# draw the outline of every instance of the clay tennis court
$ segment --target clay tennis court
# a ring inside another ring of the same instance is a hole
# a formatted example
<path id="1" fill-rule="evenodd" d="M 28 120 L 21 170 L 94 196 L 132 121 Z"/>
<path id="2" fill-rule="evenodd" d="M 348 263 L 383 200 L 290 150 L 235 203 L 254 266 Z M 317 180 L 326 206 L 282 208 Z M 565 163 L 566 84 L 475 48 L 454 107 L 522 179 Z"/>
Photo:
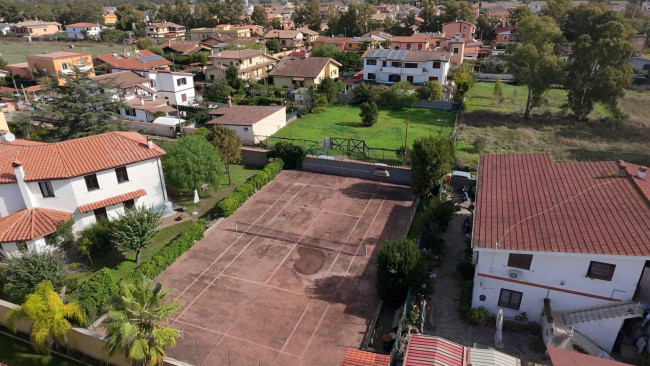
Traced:
<path id="1" fill-rule="evenodd" d="M 350 178 L 297 171 L 283 171 L 280 175 L 249 199 L 239 210 L 207 231 L 204 239 L 198 242 L 157 278 L 168 288 L 174 289 L 170 297 L 179 300 L 182 306 L 171 324 L 184 332 L 184 338 L 170 351 L 170 357 L 196 365 L 340 365 L 347 348 L 359 348 L 378 301 L 375 286 L 375 257 L 379 244 L 390 238 L 405 234 L 412 208 L 412 196 L 408 187 Z"/>

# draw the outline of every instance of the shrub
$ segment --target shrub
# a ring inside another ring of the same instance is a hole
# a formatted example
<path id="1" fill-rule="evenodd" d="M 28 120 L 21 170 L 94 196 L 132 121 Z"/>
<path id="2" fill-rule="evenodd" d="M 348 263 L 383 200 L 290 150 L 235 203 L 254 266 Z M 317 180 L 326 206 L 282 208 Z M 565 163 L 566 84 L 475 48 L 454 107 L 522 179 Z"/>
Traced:
<path id="1" fill-rule="evenodd" d="M 81 235 L 78 246 L 78 250 L 80 253 L 91 257 L 105 254 L 113 248 L 111 241 L 111 234 L 114 225 L 106 219 L 104 219 L 84 229 Z"/>
<path id="2" fill-rule="evenodd" d="M 445 137 L 438 137 L 428 136 L 416 139 L 413 144 L 412 148 L 409 152 L 409 159 L 412 169 L 412 189 L 414 193 L 424 198 L 431 197 L 444 178 L 452 171 L 455 161 L 454 146 L 450 139 Z"/>
<path id="3" fill-rule="evenodd" d="M 380 248 L 377 259 L 377 280 L 376 285 L 381 299 L 385 302 L 391 304 L 397 304 L 404 300 L 409 287 L 416 284 L 424 277 L 421 262 L 421 253 L 415 241 L 405 237 L 393 240 L 389 240 Z"/>
<path id="4" fill-rule="evenodd" d="M 8 295 L 9 299 L 18 303 L 22 303 L 25 296 L 33 292 L 38 284 L 45 280 L 51 281 L 56 289 L 60 288 L 64 271 L 65 258 L 59 253 L 38 252 L 29 251 L 24 252 L 22 256 L 18 257 L 9 258 L 5 260 L 6 265 L 3 275 L 4 288 L 3 293 Z"/>
<path id="5" fill-rule="evenodd" d="M 543 339 L 539 336 L 535 335 L 536 336 L 531 336 L 531 348 L 534 352 L 541 353 L 543 353 L 542 354 L 546 352 L 546 346 L 544 343 Z"/>
<path id="6" fill-rule="evenodd" d="M 306 154 L 305 150 L 300 146 L 291 143 L 286 141 L 278 141 L 272 148 L 269 152 L 269 157 L 274 158 L 280 158 L 284 163 L 284 167 L 288 169 L 299 169 Z"/>
<path id="7" fill-rule="evenodd" d="M 75 242 L 75 237 L 73 231 L 74 220 L 73 219 L 65 221 L 61 221 L 57 224 L 56 229 L 52 234 L 48 235 L 45 239 L 47 244 L 63 248 L 69 248 Z"/>
<path id="8" fill-rule="evenodd" d="M 459 209 L 456 206 L 453 201 L 447 200 L 442 200 L 436 197 L 434 197 L 424 204 L 423 211 L 424 215 L 434 224 L 435 224 L 437 229 L 441 230 L 445 228 L 453 217 L 453 213 Z"/>
<path id="9" fill-rule="evenodd" d="M 118 288 L 117 281 L 112 277 L 109 269 L 103 268 L 87 277 L 86 280 L 81 283 L 70 297 L 78 303 L 86 313 L 89 319 L 94 319 L 99 313 L 107 310 L 110 300 L 117 292 Z"/>
<path id="10" fill-rule="evenodd" d="M 216 204 L 217 214 L 222 217 L 226 217 L 231 215 L 251 196 L 255 193 L 256 189 L 259 189 L 271 180 L 281 172 L 284 164 L 281 159 L 276 159 L 275 161 L 266 165 L 263 170 L 250 177 L 244 184 L 236 188 L 235 191 Z"/>
<path id="11" fill-rule="evenodd" d="M 480 306 L 482 307 L 474 308 L 473 308 L 471 312 L 471 322 L 474 324 L 484 324 L 487 320 L 489 314 L 488 310 L 484 307 Z"/>
<path id="12" fill-rule="evenodd" d="M 457 264 L 456 268 L 459 273 L 462 280 L 472 280 L 474 276 L 474 267 L 470 260 L 465 260 Z"/>
<path id="13" fill-rule="evenodd" d="M 430 250 L 436 253 L 440 253 L 444 251 L 444 243 L 437 232 L 429 231 L 424 236 L 422 242 L 422 246 L 428 250 Z"/>
<path id="14" fill-rule="evenodd" d="M 360 105 L 361 110 L 360 115 L 361 119 L 364 126 L 372 126 L 377 123 L 378 115 L 378 111 L 377 106 L 375 102 L 365 102 Z"/>

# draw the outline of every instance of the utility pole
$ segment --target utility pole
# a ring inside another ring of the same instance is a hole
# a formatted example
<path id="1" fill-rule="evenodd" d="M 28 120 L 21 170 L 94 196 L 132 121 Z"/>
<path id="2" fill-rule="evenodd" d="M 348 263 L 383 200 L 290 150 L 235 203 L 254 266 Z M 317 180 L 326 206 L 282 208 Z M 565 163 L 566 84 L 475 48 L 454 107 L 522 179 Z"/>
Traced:
<path id="1" fill-rule="evenodd" d="M 406 121 L 406 129 L 405 136 L 404 151 L 403 164 L 406 165 L 407 165 L 408 157 L 407 152 L 408 154 L 408 147 L 407 149 L 408 139 L 408 131 L 409 123 L 409 119 L 407 116 Z"/>

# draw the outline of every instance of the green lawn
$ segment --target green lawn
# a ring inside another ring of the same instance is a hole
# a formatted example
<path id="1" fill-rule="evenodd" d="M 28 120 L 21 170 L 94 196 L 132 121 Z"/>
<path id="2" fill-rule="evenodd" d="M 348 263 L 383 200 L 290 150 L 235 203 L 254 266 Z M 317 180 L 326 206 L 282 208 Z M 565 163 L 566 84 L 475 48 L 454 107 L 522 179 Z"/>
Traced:
<path id="1" fill-rule="evenodd" d="M 0 53 L 2 58 L 9 64 L 26 62 L 25 55 L 29 54 L 51 52 L 63 50 L 81 52 L 91 52 L 93 57 L 102 54 L 121 52 L 124 47 L 135 47 L 133 46 L 126 46 L 116 43 L 110 43 L 79 41 L 40 41 L 28 42 L 15 39 L 2 39 L 0 42 Z M 72 44 L 74 48 L 68 47 Z"/>
<path id="2" fill-rule="evenodd" d="M 476 83 L 468 93 L 465 111 L 459 115 L 459 128 L 456 147 L 458 160 L 471 167 L 476 167 L 479 153 L 507 153 L 550 152 L 557 161 L 593 161 L 622 159 L 636 164 L 650 165 L 650 122 L 647 117 L 650 113 L 650 93 L 646 92 L 627 91 L 626 96 L 619 101 L 618 107 L 621 112 L 628 115 L 628 119 L 614 119 L 611 111 L 602 104 L 598 103 L 586 122 L 578 122 L 570 116 L 561 113 L 560 106 L 567 101 L 565 90 L 552 89 L 548 94 L 548 104 L 533 111 L 531 120 L 524 120 L 521 116 L 522 106 L 525 102 L 525 87 L 520 86 L 504 85 L 505 102 L 499 105 L 492 94 L 494 83 Z M 485 146 L 480 152 L 476 149 L 481 145 Z"/>
<path id="3" fill-rule="evenodd" d="M 0 333 L 0 362 L 9 366 L 40 366 L 44 365 L 51 366 L 76 366 L 83 365 L 83 363 L 76 362 L 56 355 L 49 356 L 38 353 L 28 344 L 10 337 L 4 334 Z"/>
<path id="4" fill-rule="evenodd" d="M 448 137 L 452 131 L 455 118 L 455 113 L 437 110 L 418 108 L 392 108 L 380 107 L 378 120 L 377 124 L 371 127 L 362 126 L 359 114 L 360 110 L 357 106 L 331 106 L 322 108 L 320 112 L 306 115 L 285 127 L 272 136 L 313 140 L 322 140 L 329 137 L 363 139 L 369 147 L 374 148 L 396 149 L 404 144 L 406 118 L 410 119 L 408 140 L 410 146 L 416 138 L 431 135 Z M 438 119 L 444 119 L 446 122 L 439 122 Z"/>

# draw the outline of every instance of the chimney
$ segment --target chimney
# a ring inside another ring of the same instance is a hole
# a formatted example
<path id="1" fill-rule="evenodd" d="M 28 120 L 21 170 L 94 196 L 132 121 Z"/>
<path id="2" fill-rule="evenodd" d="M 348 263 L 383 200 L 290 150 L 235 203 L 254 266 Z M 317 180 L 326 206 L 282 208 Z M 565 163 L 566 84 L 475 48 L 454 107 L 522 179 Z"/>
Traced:
<path id="1" fill-rule="evenodd" d="M 151 138 L 149 137 L 147 137 L 147 145 L 149 149 L 153 149 L 153 142 Z"/>
<path id="2" fill-rule="evenodd" d="M 144 105 L 145 104 L 144 99 L 143 97 L 140 97 L 140 105 Z"/>
<path id="3" fill-rule="evenodd" d="M 618 160 L 617 162 L 618 170 L 615 177 L 622 178 L 627 176 L 626 169 L 626 165 L 624 161 L 622 160 Z"/>
<path id="4" fill-rule="evenodd" d="M 232 100 L 231 96 L 228 96 L 228 107 L 231 107 L 232 105 Z"/>
<path id="5" fill-rule="evenodd" d="M 645 179 L 646 175 L 647 167 L 643 166 L 640 166 L 638 171 L 636 175 L 638 179 Z"/>
<path id="6" fill-rule="evenodd" d="M 151 98 L 152 96 L 152 101 L 155 101 L 156 99 L 156 94 L 152 94 Z"/>
<path id="7" fill-rule="evenodd" d="M 12 165 L 13 169 L 20 192 L 24 203 L 27 209 L 31 210 L 35 208 L 35 201 L 33 196 L 27 185 L 24 180 L 25 178 L 25 173 L 21 162 L 17 160 L 13 160 Z"/>

